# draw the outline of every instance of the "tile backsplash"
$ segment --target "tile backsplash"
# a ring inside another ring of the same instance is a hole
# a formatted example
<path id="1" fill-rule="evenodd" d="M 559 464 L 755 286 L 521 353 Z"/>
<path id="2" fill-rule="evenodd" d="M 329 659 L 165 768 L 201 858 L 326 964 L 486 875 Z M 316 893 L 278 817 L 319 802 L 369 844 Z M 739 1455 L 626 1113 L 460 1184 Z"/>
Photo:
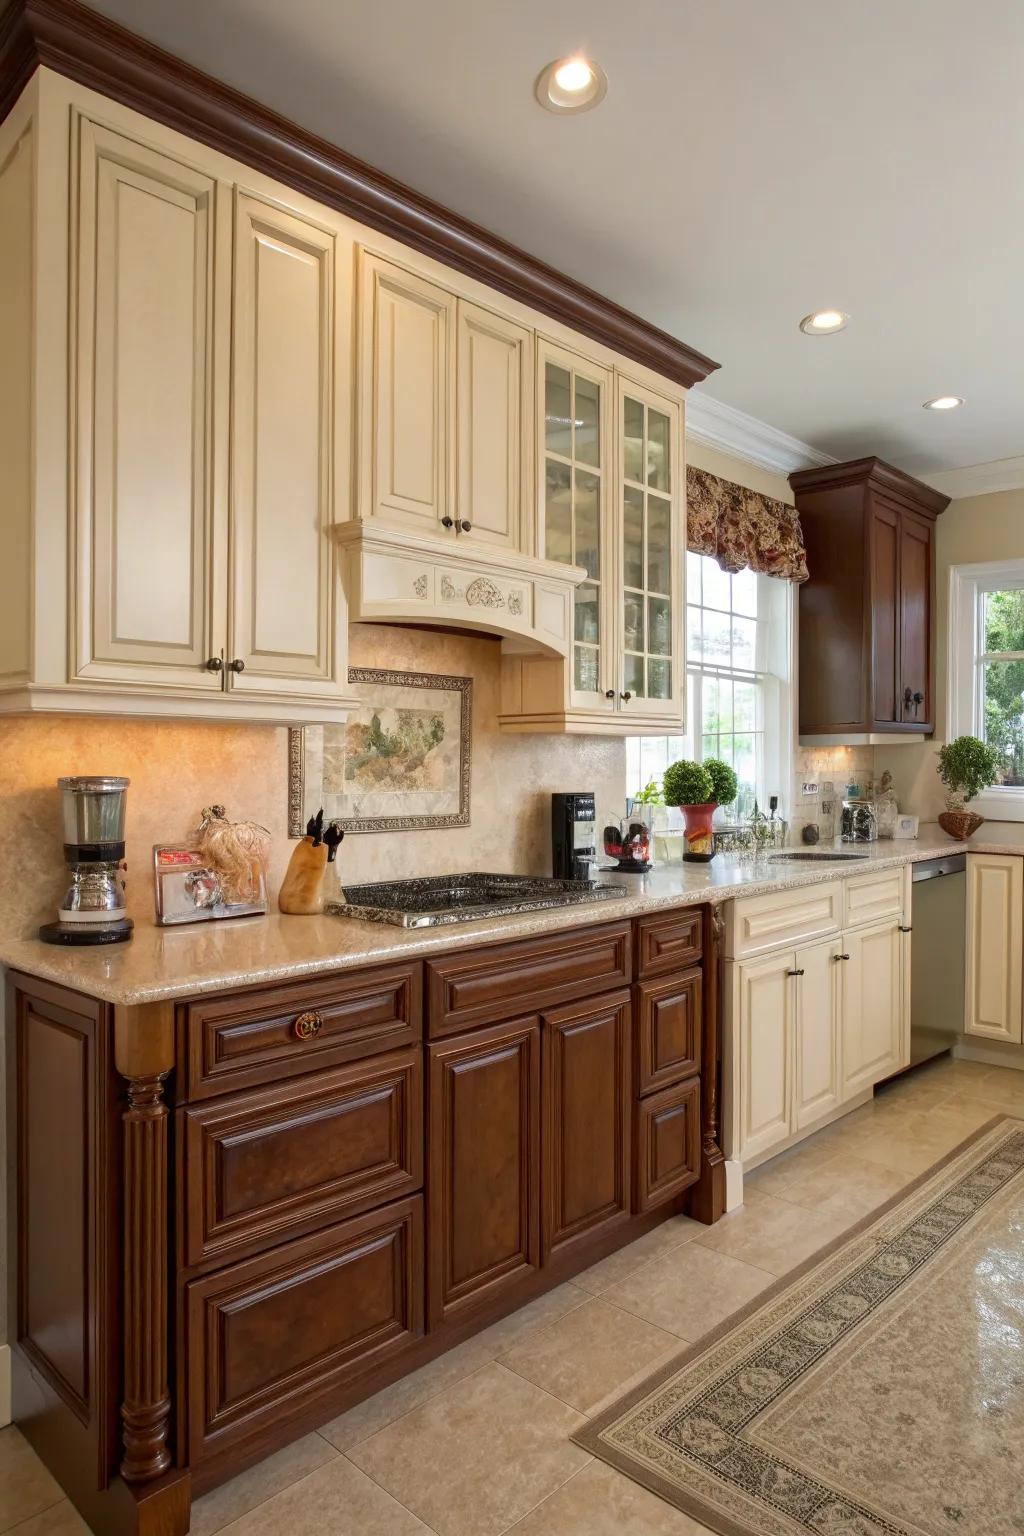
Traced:
<path id="1" fill-rule="evenodd" d="M 794 772 L 790 806 L 790 842 L 799 843 L 804 825 L 816 820 L 820 797 L 803 796 L 804 783 L 815 782 L 819 784 L 831 781 L 835 787 L 837 798 L 841 799 L 846 786 L 853 781 L 859 783 L 875 773 L 875 749 L 871 747 L 803 747 L 798 745 L 794 752 Z"/>

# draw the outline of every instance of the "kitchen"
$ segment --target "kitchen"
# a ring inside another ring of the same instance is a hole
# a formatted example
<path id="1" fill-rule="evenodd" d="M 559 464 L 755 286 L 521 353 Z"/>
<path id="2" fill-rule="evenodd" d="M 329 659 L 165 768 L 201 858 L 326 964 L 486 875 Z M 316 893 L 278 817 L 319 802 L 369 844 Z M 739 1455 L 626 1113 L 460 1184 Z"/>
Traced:
<path id="1" fill-rule="evenodd" d="M 836 1201 L 864 1217 L 1021 1100 L 1024 849 L 1013 731 L 994 735 L 988 708 L 1019 663 L 1014 597 L 1024 586 L 1014 460 L 904 471 L 895 452 L 814 450 L 702 391 L 718 364 L 670 334 L 70 0 L 17 0 L 0 30 L 0 283 L 5 497 L 0 650 L 1 962 L 7 967 L 9 1272 L 0 1407 L 30 1492 L 0 1530 L 54 1514 L 70 1530 L 217 1530 L 248 1516 L 283 1523 L 305 1480 L 338 1480 L 334 1530 L 570 1530 L 577 1478 L 651 1530 L 663 1506 L 724 1519 L 606 1455 L 592 1409 L 756 1298 L 785 1230 L 793 1264 L 842 1234 Z M 462 1443 L 440 1414 L 446 1392 L 483 1392 L 474 1419 L 505 1399 L 519 1404 L 483 1478 L 424 1488 L 431 1457 Z M 652 806 L 642 792 L 680 760 L 732 767 L 712 841 L 695 829 L 713 791 Z M 856 332 L 856 316 L 822 309 L 792 339 L 818 358 Z M 993 759 L 980 778 L 936 749 L 979 734 Z M 578 111 L 554 72 L 537 78 L 538 116 Z M 822 1162 L 832 1180 L 820 1206 L 787 1198 Z M 535 1467 L 522 1436 L 535 1413 L 551 1439 Z M 662 1298 L 636 1299 L 643 1274 Z"/>

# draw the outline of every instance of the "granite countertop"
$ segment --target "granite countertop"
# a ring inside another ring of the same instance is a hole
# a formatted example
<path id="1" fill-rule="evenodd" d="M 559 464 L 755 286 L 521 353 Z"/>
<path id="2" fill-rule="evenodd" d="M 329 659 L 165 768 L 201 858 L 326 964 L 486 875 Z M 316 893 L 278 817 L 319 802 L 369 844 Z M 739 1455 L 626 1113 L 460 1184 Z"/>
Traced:
<path id="1" fill-rule="evenodd" d="M 93 949 L 53 947 L 31 938 L 0 934 L 0 964 L 116 1004 L 139 1005 L 469 948 L 475 944 L 521 938 L 698 903 L 719 903 L 740 895 L 762 894 L 963 851 L 1024 854 L 1024 824 L 988 823 L 968 844 L 954 842 L 934 824 L 924 824 L 918 840 L 890 841 L 835 852 L 868 854 L 847 863 L 766 863 L 755 869 L 723 854 L 709 864 L 676 864 L 658 867 L 645 876 L 607 875 L 601 879 L 622 887 L 622 899 L 433 928 L 405 929 L 333 916 L 299 917 L 279 914 L 173 927 L 139 921 L 128 944 Z"/>

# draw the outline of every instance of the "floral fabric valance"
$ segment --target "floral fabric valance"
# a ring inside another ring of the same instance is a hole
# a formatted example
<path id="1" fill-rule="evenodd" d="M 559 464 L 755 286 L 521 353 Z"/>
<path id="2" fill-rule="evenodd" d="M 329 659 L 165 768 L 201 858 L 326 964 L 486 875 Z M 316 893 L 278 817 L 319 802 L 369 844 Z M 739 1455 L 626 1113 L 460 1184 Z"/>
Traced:
<path id="1" fill-rule="evenodd" d="M 733 573 L 748 567 L 760 573 L 800 583 L 809 578 L 800 519 L 793 507 L 689 465 L 686 472 L 687 492 L 688 547 L 693 552 L 714 557 L 722 569 Z"/>

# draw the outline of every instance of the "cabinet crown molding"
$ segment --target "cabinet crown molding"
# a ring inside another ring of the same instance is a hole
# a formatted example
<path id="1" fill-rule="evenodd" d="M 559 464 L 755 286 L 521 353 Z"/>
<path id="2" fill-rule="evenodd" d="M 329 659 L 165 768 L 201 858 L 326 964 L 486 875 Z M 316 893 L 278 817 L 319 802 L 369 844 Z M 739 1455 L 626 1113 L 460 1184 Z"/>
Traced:
<path id="1" fill-rule="evenodd" d="M 794 473 L 788 477 L 795 493 L 834 489 L 841 486 L 862 484 L 895 498 L 918 513 L 934 519 L 947 507 L 951 498 L 876 456 L 869 456 L 857 460 L 831 464 Z"/>
<path id="2" fill-rule="evenodd" d="M 449 210 L 73 0 L 13 0 L 0 20 L 0 122 L 40 64 L 196 139 L 522 302 L 687 388 L 707 377 L 720 365 L 655 326 L 474 223 Z"/>

